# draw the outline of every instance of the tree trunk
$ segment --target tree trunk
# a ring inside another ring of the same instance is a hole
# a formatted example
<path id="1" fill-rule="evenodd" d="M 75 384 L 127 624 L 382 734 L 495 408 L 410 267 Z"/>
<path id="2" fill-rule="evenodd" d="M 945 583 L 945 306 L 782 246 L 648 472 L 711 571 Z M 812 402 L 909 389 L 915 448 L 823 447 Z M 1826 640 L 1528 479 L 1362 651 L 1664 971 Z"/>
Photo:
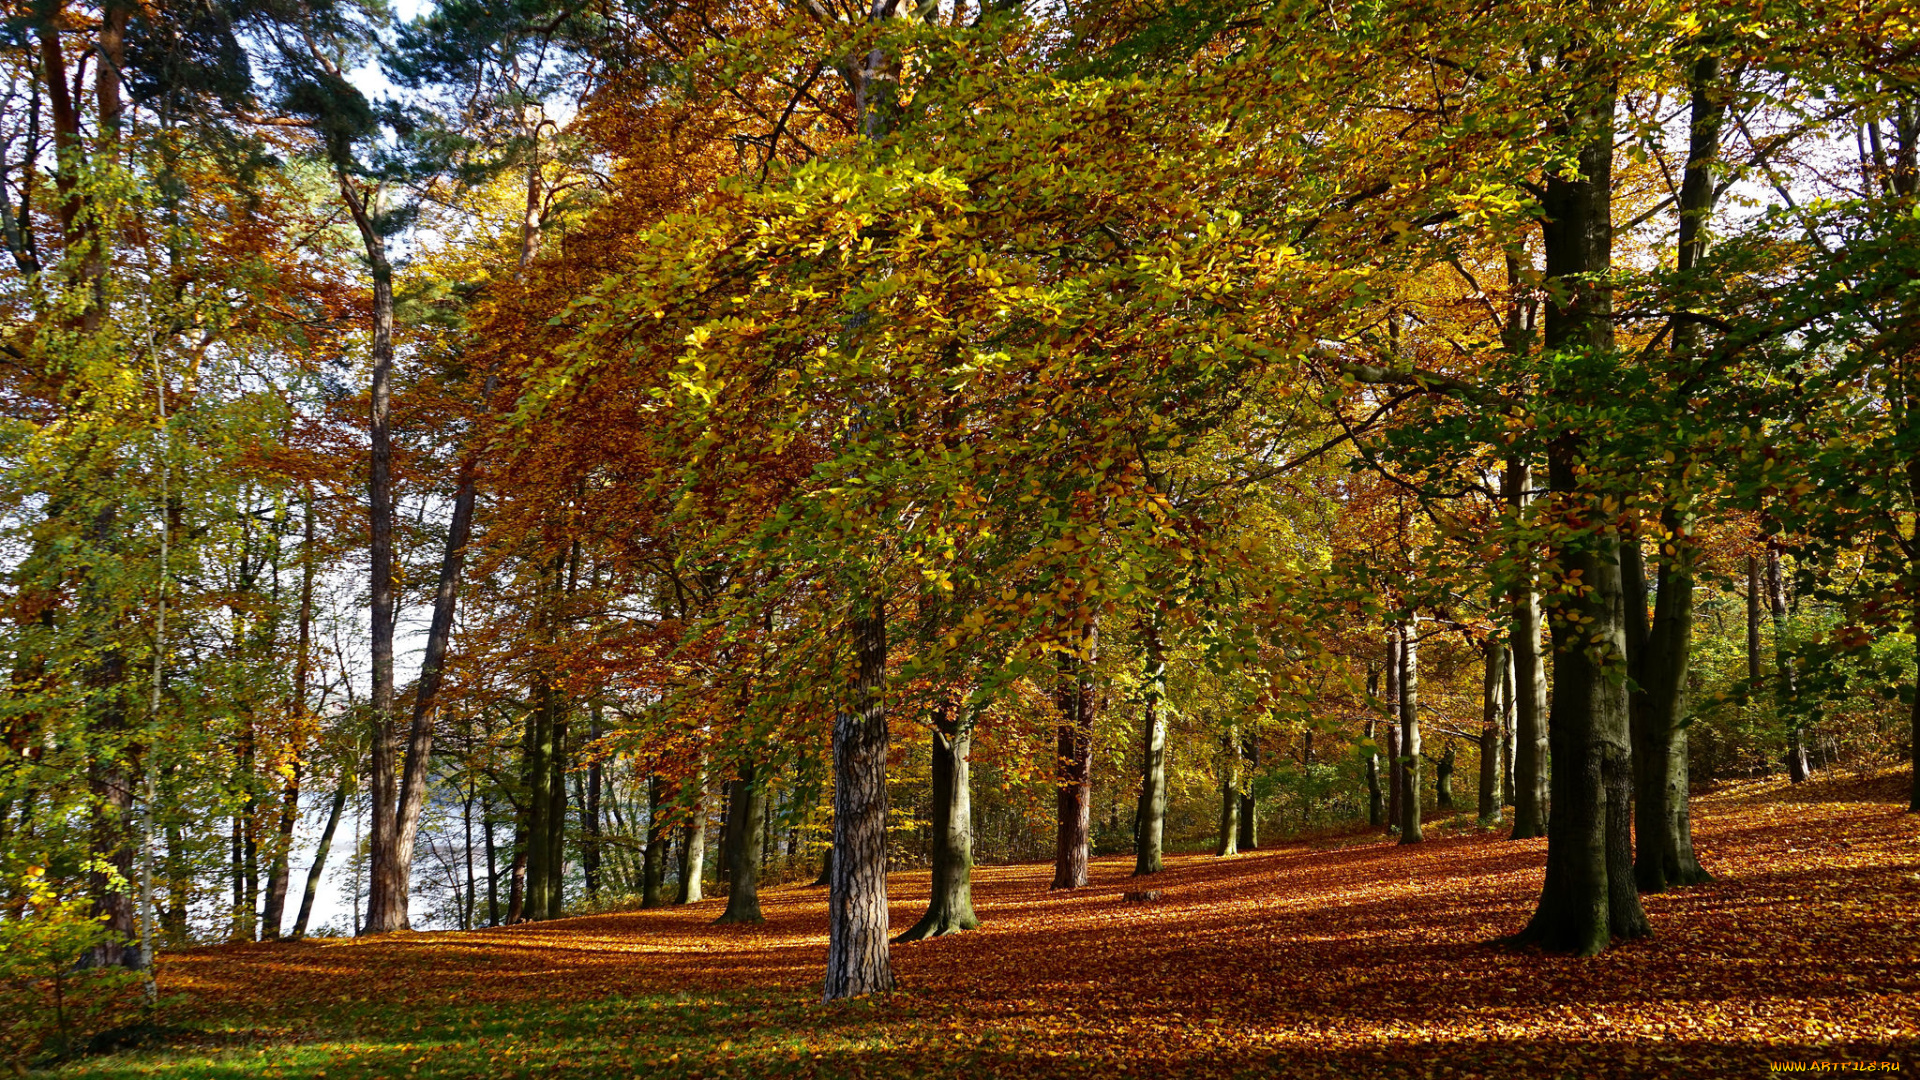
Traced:
<path id="1" fill-rule="evenodd" d="M 887 647 L 884 596 L 867 597 L 868 611 L 851 618 L 849 627 L 855 659 L 855 679 L 850 702 L 836 714 L 832 742 L 835 769 L 833 859 L 829 903 L 829 948 L 823 999 L 828 1001 L 890 991 L 894 986 L 889 954 L 886 832 L 888 804 L 885 771 L 889 746 L 885 702 Z"/>
<path id="2" fill-rule="evenodd" d="M 1533 570 L 1529 567 L 1512 590 L 1509 645 L 1512 656 L 1515 737 L 1513 749 L 1514 821 L 1511 839 L 1528 839 L 1546 835 L 1548 820 L 1549 775 L 1547 715 L 1548 701 L 1546 675 L 1540 651 L 1542 613 Z M 1517 513 L 1531 501 L 1532 469 L 1524 458 L 1510 458 L 1503 481 L 1504 496 Z"/>
<path id="3" fill-rule="evenodd" d="M 676 905 L 700 902 L 703 898 L 702 880 L 704 876 L 707 820 L 705 764 L 703 760 L 693 779 L 693 791 L 690 820 L 684 829 L 679 881 L 675 901 Z"/>
<path id="4" fill-rule="evenodd" d="M 582 811 L 582 865 L 585 888 L 589 898 L 597 898 L 601 885 L 602 843 L 601 805 L 603 778 L 601 762 L 597 757 L 588 767 Z M 596 702 L 591 707 L 589 741 L 594 742 L 601 738 L 601 706 Z"/>
<path id="5" fill-rule="evenodd" d="M 559 694 L 550 687 L 554 704 L 550 765 L 549 796 L 551 803 L 548 818 L 548 874 L 546 919 L 556 919 L 564 916 L 566 858 L 565 850 L 568 798 L 565 779 L 568 769 L 568 718 L 565 706 L 559 702 Z"/>
<path id="6" fill-rule="evenodd" d="M 933 796 L 931 897 L 927 913 L 911 928 L 894 940 L 900 944 L 978 928 L 979 923 L 971 902 L 970 870 L 972 866 L 970 782 L 970 723 L 961 720 L 952 700 L 944 699 L 937 706 L 932 725 L 932 774 Z"/>
<path id="7" fill-rule="evenodd" d="M 1749 555 L 1746 562 L 1747 583 L 1746 588 L 1746 651 L 1749 687 L 1756 690 L 1761 687 L 1763 681 L 1760 628 L 1761 618 L 1761 591 L 1759 562 L 1757 557 Z"/>
<path id="8" fill-rule="evenodd" d="M 1157 618 L 1150 616 L 1141 623 L 1145 657 L 1145 701 L 1142 748 L 1142 780 L 1136 815 L 1136 877 L 1158 873 L 1163 867 L 1164 824 L 1167 807 L 1165 680 L 1165 665 Z"/>
<path id="9" fill-rule="evenodd" d="M 1249 733 L 1243 737 L 1241 747 L 1243 752 L 1244 766 L 1240 787 L 1240 802 L 1237 826 L 1237 846 L 1239 851 L 1252 851 L 1258 848 L 1257 804 L 1253 789 L 1254 778 L 1258 767 L 1258 744 L 1256 735 Z M 1310 766 L 1311 761 L 1304 761 L 1303 766 Z M 1312 738 L 1309 730 L 1307 737 Z"/>
<path id="10" fill-rule="evenodd" d="M 1636 852 L 1634 870 L 1637 887 L 1645 893 L 1711 880 L 1695 859 L 1691 838 L 1688 780 L 1687 686 L 1693 616 L 1693 543 L 1689 518 L 1670 505 L 1665 514 L 1653 617 L 1642 638 L 1629 634 L 1629 667 L 1638 688 L 1631 700 L 1634 745 Z M 1644 612 L 1645 592 L 1643 565 L 1636 544 L 1623 549 L 1622 567 L 1630 616 L 1635 607 Z"/>
<path id="11" fill-rule="evenodd" d="M 1056 728 L 1058 761 L 1055 873 L 1050 889 L 1080 889 L 1087 885 L 1091 806 L 1092 734 L 1094 720 L 1095 692 L 1090 675 L 1097 648 L 1097 628 L 1090 624 L 1085 629 L 1079 653 L 1062 658 L 1057 700 L 1060 717 Z"/>
<path id="12" fill-rule="evenodd" d="M 482 796 L 482 830 L 486 864 L 488 927 L 500 926 L 501 916 L 498 893 L 497 851 L 491 800 Z"/>
<path id="13" fill-rule="evenodd" d="M 1423 840 L 1422 819 L 1421 763 L 1422 759 L 1421 731 L 1418 713 L 1418 615 L 1413 615 L 1403 627 L 1400 653 L 1401 669 L 1399 707 L 1400 713 L 1401 751 L 1404 761 L 1401 773 L 1402 786 L 1400 802 L 1400 844 L 1418 843 Z"/>
<path id="14" fill-rule="evenodd" d="M 1385 809 L 1380 771 L 1380 754 L 1371 746 L 1375 746 L 1377 721 L 1370 719 L 1366 721 L 1365 738 L 1370 747 L 1366 753 L 1365 771 L 1368 794 L 1368 822 L 1370 827 L 1383 827 L 1386 822 Z"/>
<path id="15" fill-rule="evenodd" d="M 509 894 L 506 918 L 506 923 L 513 926 L 526 918 L 528 845 L 527 840 L 530 832 L 527 812 L 519 811 L 516 815 L 516 824 L 513 845 L 513 857 L 509 866 Z"/>
<path id="16" fill-rule="evenodd" d="M 1618 528 L 1600 507 L 1601 495 L 1586 488 L 1584 466 L 1591 450 L 1580 441 L 1593 435 L 1577 428 L 1559 436 L 1549 445 L 1549 484 L 1560 504 L 1554 517 L 1596 522 L 1575 538 L 1561 541 L 1554 555 L 1567 578 L 1581 582 L 1581 592 L 1559 594 L 1560 609 L 1552 621 L 1556 684 L 1549 718 L 1551 815 L 1545 883 L 1537 910 L 1515 941 L 1561 952 L 1592 956 L 1606 949 L 1614 938 L 1637 938 L 1650 932 L 1632 877 L 1631 819 L 1632 767 L 1628 730 L 1626 621 Z M 1579 148 L 1575 173 L 1557 172 L 1547 178 L 1542 208 L 1549 295 L 1545 347 L 1549 355 L 1575 355 L 1596 366 L 1609 359 L 1613 346 L 1609 286 L 1615 91 L 1609 84 L 1572 105 L 1566 119 Z M 1610 376 L 1566 380 L 1554 390 L 1559 403 L 1577 412 L 1618 392 Z"/>
<path id="17" fill-rule="evenodd" d="M 556 696 L 549 686 L 536 687 L 536 706 L 528 711 L 523 749 L 523 762 L 527 783 L 517 847 L 524 864 L 524 890 L 518 915 L 521 920 L 539 920 L 546 917 L 551 851 L 549 818 L 551 811 L 552 715 Z"/>
<path id="18" fill-rule="evenodd" d="M 393 309 L 391 268 L 369 212 L 350 180 L 342 173 L 338 185 L 360 232 L 373 281 L 369 497 L 371 585 L 371 690 L 370 713 L 371 759 L 369 787 L 372 808 L 368 904 L 363 933 L 384 933 L 407 928 L 405 870 L 410 870 L 410 851 L 398 851 L 395 726 L 394 641 L 395 606 L 392 533 L 393 504 L 390 435 Z"/>
<path id="19" fill-rule="evenodd" d="M 1240 804 L 1239 777 L 1242 756 L 1235 730 L 1230 727 L 1220 740 L 1220 816 L 1216 857 L 1236 856 L 1238 849 Z"/>
<path id="20" fill-rule="evenodd" d="M 655 773 L 647 778 L 648 820 L 646 828 L 641 878 L 642 909 L 655 908 L 665 905 L 663 890 L 666 863 L 666 848 L 669 834 L 661 819 L 663 784 L 662 778 Z"/>
<path id="21" fill-rule="evenodd" d="M 1400 686 L 1403 673 L 1402 651 L 1403 641 L 1400 627 L 1396 624 L 1388 627 L 1385 684 L 1387 772 L 1387 823 L 1390 830 L 1396 832 L 1401 828 L 1403 790 L 1403 768 L 1401 728 L 1399 718 Z"/>
<path id="22" fill-rule="evenodd" d="M 1503 734 L 1501 719 L 1504 713 L 1502 694 L 1505 673 L 1508 662 L 1506 647 L 1496 638 L 1489 638 L 1483 645 L 1483 713 L 1479 744 L 1479 760 L 1477 816 L 1482 827 L 1498 824 L 1501 817 L 1501 791 Z"/>
<path id="23" fill-rule="evenodd" d="M 732 786 L 732 800 L 725 846 L 728 869 L 728 905 L 716 923 L 756 923 L 764 921 L 760 910 L 757 892 L 764 841 L 765 791 L 763 778 L 751 762 L 743 761 L 737 778 Z"/>
<path id="24" fill-rule="evenodd" d="M 1776 659 L 1775 699 L 1779 718 L 1785 724 L 1788 741 L 1786 762 L 1791 783 L 1798 784 L 1809 780 L 1811 769 L 1805 744 L 1805 730 L 1795 713 L 1797 692 L 1796 678 L 1787 644 L 1786 623 L 1788 612 L 1780 549 L 1777 541 L 1769 540 L 1767 552 L 1767 588 Z"/>
<path id="25" fill-rule="evenodd" d="M 307 874 L 300 907 L 291 937 L 297 941 L 305 936 L 332 842 L 352 785 L 351 773 L 343 777 L 332 800 L 327 818 L 317 845 L 313 861 Z"/>

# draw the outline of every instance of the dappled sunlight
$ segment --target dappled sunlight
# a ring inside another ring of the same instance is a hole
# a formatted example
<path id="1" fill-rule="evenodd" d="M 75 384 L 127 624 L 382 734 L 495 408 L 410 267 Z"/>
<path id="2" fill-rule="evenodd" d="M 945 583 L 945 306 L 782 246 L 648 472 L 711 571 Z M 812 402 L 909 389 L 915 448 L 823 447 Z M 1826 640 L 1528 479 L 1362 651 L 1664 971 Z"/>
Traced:
<path id="1" fill-rule="evenodd" d="M 190 994 L 203 1021 L 243 1016 L 232 1039 L 274 1045 L 335 1075 L 441 1070 L 447 1075 L 650 1070 L 689 1075 L 838 1074 L 863 1071 L 941 1075 L 1225 1075 L 1284 1067 L 1286 1074 L 1528 1075 L 1557 1070 L 1595 1076 L 1613 1069 L 1701 1077 L 1765 1071 L 1767 1060 L 1911 1055 L 1920 1009 L 1920 821 L 1899 812 L 1900 776 L 1822 780 L 1797 791 L 1779 783 L 1733 785 L 1697 800 L 1699 843 L 1714 883 L 1645 898 L 1657 935 L 1585 960 L 1507 952 L 1488 943 L 1525 923 L 1541 883 L 1543 841 L 1509 842 L 1500 831 L 1441 837 L 1424 843 L 1282 844 L 1229 859 L 1176 855 L 1150 884 L 1159 900 L 1129 903 L 1131 857 L 1095 859 L 1088 889 L 1048 892 L 1048 865 L 978 867 L 974 880 L 981 930 L 893 949 L 901 992 L 883 999 L 825 1006 L 816 1001 L 825 952 L 826 890 L 798 884 L 764 890 L 764 925 L 714 926 L 725 900 L 488 930 L 191 950 L 163 958 L 163 985 Z M 909 926 L 924 906 L 929 880 L 923 871 L 891 878 L 893 927 Z M 193 1075 L 232 1075 L 220 1050 L 206 1046 Z"/>

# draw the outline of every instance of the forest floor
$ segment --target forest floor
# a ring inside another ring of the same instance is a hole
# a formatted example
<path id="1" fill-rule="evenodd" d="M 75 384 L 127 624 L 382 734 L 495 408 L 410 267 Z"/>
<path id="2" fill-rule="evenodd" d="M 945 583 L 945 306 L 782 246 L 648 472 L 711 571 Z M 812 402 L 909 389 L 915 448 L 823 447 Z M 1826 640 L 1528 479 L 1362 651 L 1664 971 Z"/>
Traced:
<path id="1" fill-rule="evenodd" d="M 1873 778 L 1828 777 L 1794 789 L 1777 780 L 1726 785 L 1695 799 L 1698 847 L 1716 882 L 1645 899 L 1656 935 L 1589 960 L 1512 953 L 1487 943 L 1524 925 L 1541 884 L 1545 843 L 1472 832 L 1465 818 L 1417 847 L 1357 834 L 1282 845 L 1228 859 L 1179 855 L 1153 883 L 1159 902 L 1124 903 L 1132 859 L 1097 859 L 1089 889 L 1049 894 L 1047 866 L 978 867 L 974 881 L 979 931 L 893 949 L 899 993 L 827 1006 L 817 1001 L 825 951 L 825 890 L 797 885 L 766 890 L 764 926 L 712 926 L 724 902 L 568 919 L 508 929 L 204 948 L 163 957 L 162 991 L 182 996 L 163 1019 L 185 1031 L 172 1044 L 74 1062 L 61 1075 L 110 1077 L 1003 1076 L 1736 1077 L 1849 1060 L 1920 1069 L 1920 816 L 1904 814 L 1906 772 Z M 924 871 L 890 878 L 896 932 L 921 914 L 930 882 Z"/>

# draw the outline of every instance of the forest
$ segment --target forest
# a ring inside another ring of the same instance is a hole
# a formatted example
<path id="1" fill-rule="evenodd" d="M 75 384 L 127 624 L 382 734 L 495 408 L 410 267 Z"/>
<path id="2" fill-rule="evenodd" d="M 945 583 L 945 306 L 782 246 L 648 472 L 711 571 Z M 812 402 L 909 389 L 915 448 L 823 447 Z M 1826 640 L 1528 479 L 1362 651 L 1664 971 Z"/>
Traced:
<path id="1" fill-rule="evenodd" d="M 0 1054 L 14 1070 L 102 1076 L 1727 1075 L 1920 1063 L 1920 2 L 1916 0 L 1052 0 L 6 0 L 0 39 L 0 639 Z"/>

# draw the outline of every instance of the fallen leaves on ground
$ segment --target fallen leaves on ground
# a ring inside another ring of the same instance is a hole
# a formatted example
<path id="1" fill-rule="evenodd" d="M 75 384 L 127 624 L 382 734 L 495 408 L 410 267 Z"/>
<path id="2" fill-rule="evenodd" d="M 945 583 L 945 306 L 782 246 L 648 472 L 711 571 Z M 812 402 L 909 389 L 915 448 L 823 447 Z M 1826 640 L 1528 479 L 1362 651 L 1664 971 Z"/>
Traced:
<path id="1" fill-rule="evenodd" d="M 832 1005 L 818 1002 L 825 947 L 825 890 L 794 885 L 764 891 L 762 926 L 713 926 L 724 901 L 483 931 L 191 950 L 163 958 L 162 985 L 189 998 L 170 1018 L 204 1034 L 174 1047 L 82 1062 L 79 1075 L 256 1076 L 1104 1076 L 1714 1077 L 1765 1074 L 1771 1061 L 1916 1060 L 1920 1002 L 1920 818 L 1903 813 L 1905 773 L 1877 777 L 1732 784 L 1695 800 L 1697 847 L 1714 883 L 1645 898 L 1657 936 L 1587 960 L 1510 952 L 1487 944 L 1524 924 L 1541 884 L 1545 843 L 1467 832 L 1405 847 L 1382 841 L 1297 843 L 1225 859 L 1178 855 L 1154 881 L 1158 902 L 1129 904 L 1131 858 L 1096 859 L 1087 890 L 1048 893 L 1049 866 L 977 867 L 974 888 L 981 930 L 892 950 L 901 993 Z M 929 889 L 925 872 L 890 878 L 896 933 L 920 915 Z"/>

